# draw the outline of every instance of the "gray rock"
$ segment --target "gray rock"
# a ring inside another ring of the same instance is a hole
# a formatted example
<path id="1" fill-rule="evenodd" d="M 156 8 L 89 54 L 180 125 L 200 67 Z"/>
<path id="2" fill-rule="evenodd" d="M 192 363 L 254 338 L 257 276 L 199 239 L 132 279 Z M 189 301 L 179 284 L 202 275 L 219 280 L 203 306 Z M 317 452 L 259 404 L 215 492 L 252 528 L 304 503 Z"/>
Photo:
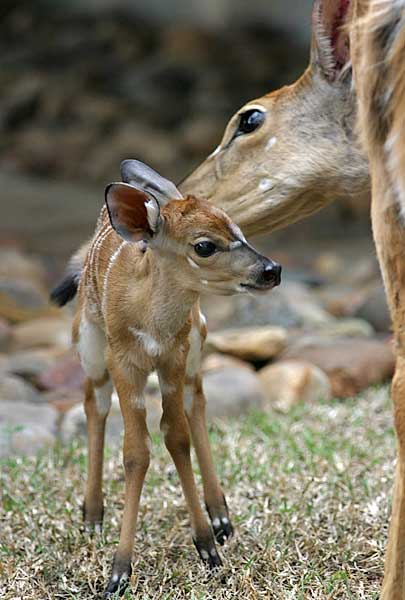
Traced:
<path id="1" fill-rule="evenodd" d="M 4 402 L 14 402 L 18 413 L 21 409 L 18 403 L 24 403 L 36 404 L 42 401 L 41 395 L 39 393 L 32 385 L 21 378 L 13 375 L 5 374 L 0 381 L 0 405 Z"/>
<path id="2" fill-rule="evenodd" d="M 295 361 L 280 361 L 274 364 L 267 366 L 259 371 L 258 375 L 263 385 L 265 391 L 266 401 L 263 409 L 274 408 L 282 412 L 287 412 L 293 407 L 301 402 L 306 403 L 313 403 L 322 400 L 329 400 L 331 397 L 331 385 L 328 376 L 319 368 L 311 363 Z"/>
<path id="3" fill-rule="evenodd" d="M 267 294 L 234 296 L 230 298 L 203 298 L 202 306 L 204 313 L 207 317 L 210 328 L 222 328 L 273 325 L 288 328 L 308 328 L 313 329 L 334 321 L 334 317 L 323 309 L 319 300 L 309 287 L 301 283 L 284 280 L 283 285 Z"/>
<path id="4" fill-rule="evenodd" d="M 19 324 L 14 327 L 13 346 L 14 350 L 20 350 L 38 347 L 43 347 L 56 346 L 67 349 L 71 347 L 71 318 L 62 317 L 45 317 Z"/>
<path id="5" fill-rule="evenodd" d="M 8 456 L 16 454 L 21 455 L 32 455 L 40 450 L 45 449 L 53 445 L 56 440 L 56 434 L 58 414 L 52 407 L 45 405 L 35 405 L 24 402 L 5 401 L 0 403 L 0 457 Z"/>
<path id="6" fill-rule="evenodd" d="M 391 328 L 391 320 L 387 303 L 384 289 L 381 283 L 370 290 L 361 304 L 357 308 L 355 312 L 355 316 L 367 321 L 379 332 L 388 332 Z"/>
<path id="7" fill-rule="evenodd" d="M 286 346 L 287 336 L 286 330 L 280 327 L 266 326 L 268 327 L 247 327 L 224 330 L 209 334 L 205 346 L 205 351 L 208 353 L 213 351 L 231 355 L 237 358 L 248 361 L 259 361 L 268 360 L 279 355 Z"/>
<path id="8" fill-rule="evenodd" d="M 260 408 L 265 403 L 265 395 L 260 381 L 256 374 L 250 370 L 231 367 L 227 367 L 222 369 L 211 371 L 206 374 L 203 379 L 203 384 L 204 390 L 207 400 L 207 412 L 208 418 L 237 416 L 248 412 L 254 408 Z"/>

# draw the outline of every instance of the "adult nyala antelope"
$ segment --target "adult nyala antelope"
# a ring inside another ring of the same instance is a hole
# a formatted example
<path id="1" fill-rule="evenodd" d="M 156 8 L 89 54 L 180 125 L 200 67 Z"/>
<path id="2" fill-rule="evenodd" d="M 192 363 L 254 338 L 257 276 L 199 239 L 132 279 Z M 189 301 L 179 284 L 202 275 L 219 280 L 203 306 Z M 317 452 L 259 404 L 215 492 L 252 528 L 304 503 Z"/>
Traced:
<path id="1" fill-rule="evenodd" d="M 124 161 L 122 168 L 123 183 L 113 183 L 106 188 L 106 206 L 102 210 L 96 230 L 79 273 L 75 266 L 83 261 L 73 259 L 73 270 L 52 296 L 61 305 L 72 296 L 79 278 L 77 307 L 73 327 L 73 336 L 86 376 L 85 408 L 88 424 L 88 478 L 84 506 L 84 520 L 96 526 L 101 524 L 103 515 L 102 476 L 104 431 L 111 400 L 112 384 L 117 390 L 124 421 L 125 503 L 120 538 L 106 595 L 123 590 L 131 572 L 131 560 L 139 502 L 144 479 L 149 463 L 149 442 L 143 393 L 148 373 L 157 369 L 162 397 L 163 413 L 161 425 L 167 447 L 176 465 L 190 515 L 194 542 L 201 558 L 210 568 L 222 564 L 215 545 L 213 530 L 218 543 L 223 543 L 233 532 L 225 499 L 214 470 L 205 422 L 205 400 L 202 387 L 199 361 L 202 344 L 206 334 L 205 321 L 199 310 L 198 301 L 201 292 L 228 295 L 254 290 L 267 290 L 279 284 L 281 267 L 258 253 L 246 241 L 240 230 L 222 211 L 206 201 L 191 196 L 183 197 L 174 185 L 138 161 Z M 191 432 L 202 474 L 205 500 L 213 532 L 200 505 L 190 459 L 189 427 Z"/>
<path id="2" fill-rule="evenodd" d="M 350 196 L 357 198 L 372 191 L 372 219 L 373 231 L 394 327 L 397 350 L 397 361 L 392 393 L 398 449 L 393 506 L 387 551 L 382 596 L 383 600 L 405 600 L 405 590 L 405 0 L 317 0 L 313 3 L 311 59 L 309 67 L 297 82 L 246 104 L 230 121 L 218 149 L 179 187 L 184 194 L 190 189 L 224 209 L 248 236 L 283 227 L 316 211 L 332 200 Z M 358 142 L 357 130 L 363 143 Z"/>

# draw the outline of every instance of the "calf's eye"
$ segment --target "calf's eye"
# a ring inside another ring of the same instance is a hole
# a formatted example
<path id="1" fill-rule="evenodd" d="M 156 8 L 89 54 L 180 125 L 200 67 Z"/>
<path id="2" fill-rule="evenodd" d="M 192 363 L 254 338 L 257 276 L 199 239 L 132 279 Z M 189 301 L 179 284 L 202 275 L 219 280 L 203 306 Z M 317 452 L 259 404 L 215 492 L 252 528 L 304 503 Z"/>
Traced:
<path id="1" fill-rule="evenodd" d="M 252 132 L 262 125 L 265 119 L 265 115 L 263 112 L 256 109 L 252 109 L 246 111 L 240 115 L 240 119 L 236 135 L 248 134 Z"/>
<path id="2" fill-rule="evenodd" d="M 216 252 L 217 248 L 215 244 L 213 242 L 209 241 L 202 241 L 195 244 L 194 247 L 195 252 L 201 257 L 206 258 L 211 256 Z"/>

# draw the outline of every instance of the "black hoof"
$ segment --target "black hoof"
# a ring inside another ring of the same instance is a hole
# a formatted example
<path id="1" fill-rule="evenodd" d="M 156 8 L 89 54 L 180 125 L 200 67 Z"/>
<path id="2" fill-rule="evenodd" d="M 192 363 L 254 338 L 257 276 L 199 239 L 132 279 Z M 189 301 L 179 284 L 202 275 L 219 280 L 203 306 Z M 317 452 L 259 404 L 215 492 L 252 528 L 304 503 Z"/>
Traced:
<path id="1" fill-rule="evenodd" d="M 210 537 L 208 538 L 193 538 L 193 541 L 201 559 L 204 563 L 207 566 L 211 569 L 219 568 L 222 564 L 222 561 L 216 549 L 214 539 Z"/>
<path id="2" fill-rule="evenodd" d="M 234 532 L 234 529 L 232 524 L 228 517 L 215 517 L 211 521 L 215 537 L 217 542 L 222 545 L 232 537 Z"/>
<path id="3" fill-rule="evenodd" d="M 229 517 L 228 509 L 227 504 L 225 498 L 223 498 L 224 506 L 219 510 L 214 509 L 206 505 L 206 508 L 210 518 L 216 540 L 220 545 L 224 545 L 224 543 L 232 537 L 234 533 L 234 529 Z"/>
<path id="4" fill-rule="evenodd" d="M 119 573 L 113 569 L 113 573 L 110 578 L 109 582 L 103 596 L 104 600 L 111 599 L 117 592 L 119 596 L 123 595 L 129 584 L 131 573 L 131 568 L 129 565 L 128 570 Z"/>

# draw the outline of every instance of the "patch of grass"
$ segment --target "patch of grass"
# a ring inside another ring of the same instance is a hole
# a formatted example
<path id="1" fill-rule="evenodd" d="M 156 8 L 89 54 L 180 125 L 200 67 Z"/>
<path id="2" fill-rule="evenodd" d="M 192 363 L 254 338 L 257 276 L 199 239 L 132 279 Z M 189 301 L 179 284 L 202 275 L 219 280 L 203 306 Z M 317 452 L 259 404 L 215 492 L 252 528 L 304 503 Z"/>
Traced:
<path id="1" fill-rule="evenodd" d="M 134 554 L 134 573 L 126 599 L 137 597 L 145 600 L 273 599 L 287 600 L 332 599 L 378 599 L 383 567 L 383 552 L 386 541 L 395 449 L 390 403 L 386 390 L 379 388 L 351 401 L 297 407 L 288 415 L 253 413 L 228 422 L 218 422 L 211 427 L 211 438 L 217 467 L 237 530 L 235 538 L 221 551 L 225 567 L 212 576 L 200 564 L 191 540 L 187 515 L 177 475 L 159 436 L 153 435 L 153 457 L 144 488 Z M 57 448 L 52 453 L 34 458 L 15 458 L 3 461 L 0 479 L 0 596 L 5 600 L 88 599 L 98 597 L 106 583 L 118 536 L 123 504 L 123 473 L 120 449 L 106 449 L 105 486 L 106 504 L 103 536 L 92 537 L 82 531 L 81 509 L 87 457 L 81 440 L 67 448 Z"/>

